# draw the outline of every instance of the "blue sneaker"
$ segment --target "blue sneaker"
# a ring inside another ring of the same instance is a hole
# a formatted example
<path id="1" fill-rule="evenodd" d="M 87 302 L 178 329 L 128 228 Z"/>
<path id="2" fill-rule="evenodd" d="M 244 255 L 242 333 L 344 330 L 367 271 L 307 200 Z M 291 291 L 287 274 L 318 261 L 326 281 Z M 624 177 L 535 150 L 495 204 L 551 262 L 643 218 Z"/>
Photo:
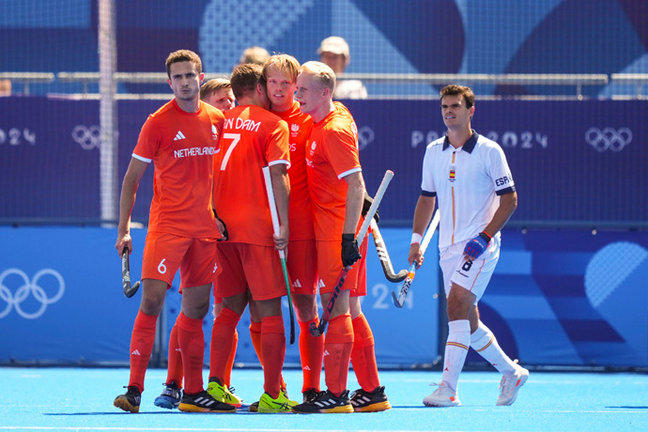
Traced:
<path id="1" fill-rule="evenodd" d="M 177 408 L 180 402 L 181 396 L 181 392 L 179 388 L 176 383 L 172 381 L 171 383 L 165 385 L 165 388 L 161 394 L 161 395 L 156 398 L 153 404 L 161 408 L 170 409 Z"/>

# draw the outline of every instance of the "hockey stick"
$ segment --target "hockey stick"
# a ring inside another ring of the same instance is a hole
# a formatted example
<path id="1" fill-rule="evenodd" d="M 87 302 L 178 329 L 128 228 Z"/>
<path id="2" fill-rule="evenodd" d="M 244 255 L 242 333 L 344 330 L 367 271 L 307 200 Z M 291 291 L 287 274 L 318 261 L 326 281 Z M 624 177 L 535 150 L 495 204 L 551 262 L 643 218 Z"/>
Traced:
<path id="1" fill-rule="evenodd" d="M 129 252 L 128 248 L 124 248 L 123 250 L 121 259 L 122 263 L 122 282 L 123 292 L 126 297 L 129 298 L 133 296 L 136 293 L 140 286 L 140 281 L 138 281 L 133 285 L 131 286 L 130 272 L 129 263 Z"/>
<path id="2" fill-rule="evenodd" d="M 377 253 L 386 279 L 393 283 L 400 282 L 404 280 L 408 274 L 408 269 L 403 269 L 397 274 L 395 274 L 389 254 L 375 219 L 372 219 L 370 223 L 376 251 Z"/>
<path id="3" fill-rule="evenodd" d="M 310 331 L 313 336 L 321 336 L 325 330 L 332 310 L 343 285 L 352 266 L 345 266 L 340 273 L 337 280 L 332 293 L 321 317 L 319 327 L 313 321 L 310 326 Z M 356 238 L 362 240 L 366 234 L 384 194 L 388 186 L 394 175 L 393 171 L 387 170 L 377 191 L 372 203 L 358 232 Z"/>
<path id="4" fill-rule="evenodd" d="M 271 177 L 269 167 L 267 166 L 262 168 L 265 182 L 272 222 L 274 234 L 279 236 L 280 230 L 280 226 L 278 218 Z M 287 293 L 290 317 L 290 344 L 294 344 L 295 338 L 295 328 L 293 304 L 290 289 L 290 283 L 287 269 L 285 251 L 283 250 L 278 250 L 278 252 L 281 262 Z"/>
<path id="5" fill-rule="evenodd" d="M 402 308 L 408 292 L 413 280 L 418 267 L 415 262 L 410 265 L 407 276 L 400 289 L 398 295 L 393 291 L 392 294 L 394 305 L 398 308 Z M 440 215 L 438 209 L 435 213 L 422 241 L 420 248 L 421 256 L 423 256 L 439 223 Z"/>

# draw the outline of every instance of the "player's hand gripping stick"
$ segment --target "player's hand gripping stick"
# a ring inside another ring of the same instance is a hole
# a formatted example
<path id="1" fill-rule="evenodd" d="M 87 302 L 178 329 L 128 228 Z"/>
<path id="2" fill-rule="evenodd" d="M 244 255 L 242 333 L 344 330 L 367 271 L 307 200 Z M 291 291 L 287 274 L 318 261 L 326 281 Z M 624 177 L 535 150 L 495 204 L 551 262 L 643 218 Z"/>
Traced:
<path id="1" fill-rule="evenodd" d="M 415 273 L 418 268 L 417 262 L 413 262 L 410 266 L 407 276 L 400 288 L 398 294 L 392 292 L 393 301 L 395 306 L 399 308 L 403 307 L 407 294 L 415 276 Z M 439 210 L 436 210 L 432 220 L 425 234 L 420 247 L 421 256 L 423 256 L 437 228 L 440 218 Z"/>
<path id="2" fill-rule="evenodd" d="M 269 167 L 262 167 L 264 177 L 271 216 L 274 234 L 279 236 L 280 230 L 280 226 L 278 218 L 271 177 Z M 290 282 L 287 269 L 285 251 L 283 250 L 278 250 L 286 287 L 290 318 L 290 344 L 294 344 L 295 338 L 295 329 L 293 304 L 290 289 Z"/>
<path id="3" fill-rule="evenodd" d="M 332 293 L 327 304 L 324 309 L 319 326 L 316 326 L 314 322 L 310 324 L 310 331 L 313 336 L 321 336 L 325 331 L 328 322 L 330 318 L 331 312 L 352 265 L 343 267 L 339 275 Z M 365 236 L 386 190 L 394 175 L 393 171 L 387 170 L 377 191 L 372 203 L 358 232 L 356 239 L 363 239 Z"/>

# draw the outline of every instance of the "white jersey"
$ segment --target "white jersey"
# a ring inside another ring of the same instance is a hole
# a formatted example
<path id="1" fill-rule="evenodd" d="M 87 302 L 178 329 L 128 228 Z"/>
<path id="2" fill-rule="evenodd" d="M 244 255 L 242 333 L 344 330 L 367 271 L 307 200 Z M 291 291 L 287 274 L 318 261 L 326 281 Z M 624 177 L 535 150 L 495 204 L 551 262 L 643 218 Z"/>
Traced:
<path id="1" fill-rule="evenodd" d="M 428 145 L 424 157 L 421 189 L 424 196 L 436 196 L 440 214 L 439 237 L 439 250 L 457 243 L 465 242 L 475 237 L 487 226 L 499 205 L 498 196 L 515 191 L 514 182 L 503 151 L 497 143 L 473 132 L 471 138 L 461 147 L 456 149 L 450 145 L 447 137 L 439 138 Z"/>
<path id="2" fill-rule="evenodd" d="M 366 99 L 368 96 L 367 90 L 362 82 L 358 80 L 341 80 L 343 79 L 337 81 L 334 93 L 334 99 Z"/>

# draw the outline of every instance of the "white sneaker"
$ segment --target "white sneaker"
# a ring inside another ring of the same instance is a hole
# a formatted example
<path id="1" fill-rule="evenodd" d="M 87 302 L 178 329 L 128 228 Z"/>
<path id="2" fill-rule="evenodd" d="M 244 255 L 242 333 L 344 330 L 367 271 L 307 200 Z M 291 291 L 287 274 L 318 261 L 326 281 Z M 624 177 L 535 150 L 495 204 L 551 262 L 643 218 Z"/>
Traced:
<path id="1" fill-rule="evenodd" d="M 451 407 L 460 406 L 461 403 L 456 392 L 451 389 L 443 382 L 439 384 L 434 383 L 430 385 L 438 385 L 438 388 L 432 393 L 423 399 L 423 405 L 430 407 Z"/>
<path id="2" fill-rule="evenodd" d="M 529 376 L 529 371 L 524 368 L 520 367 L 513 373 L 503 375 L 500 384 L 500 394 L 496 403 L 497 406 L 506 406 L 511 405 L 515 402 L 519 390 L 526 382 Z"/>

